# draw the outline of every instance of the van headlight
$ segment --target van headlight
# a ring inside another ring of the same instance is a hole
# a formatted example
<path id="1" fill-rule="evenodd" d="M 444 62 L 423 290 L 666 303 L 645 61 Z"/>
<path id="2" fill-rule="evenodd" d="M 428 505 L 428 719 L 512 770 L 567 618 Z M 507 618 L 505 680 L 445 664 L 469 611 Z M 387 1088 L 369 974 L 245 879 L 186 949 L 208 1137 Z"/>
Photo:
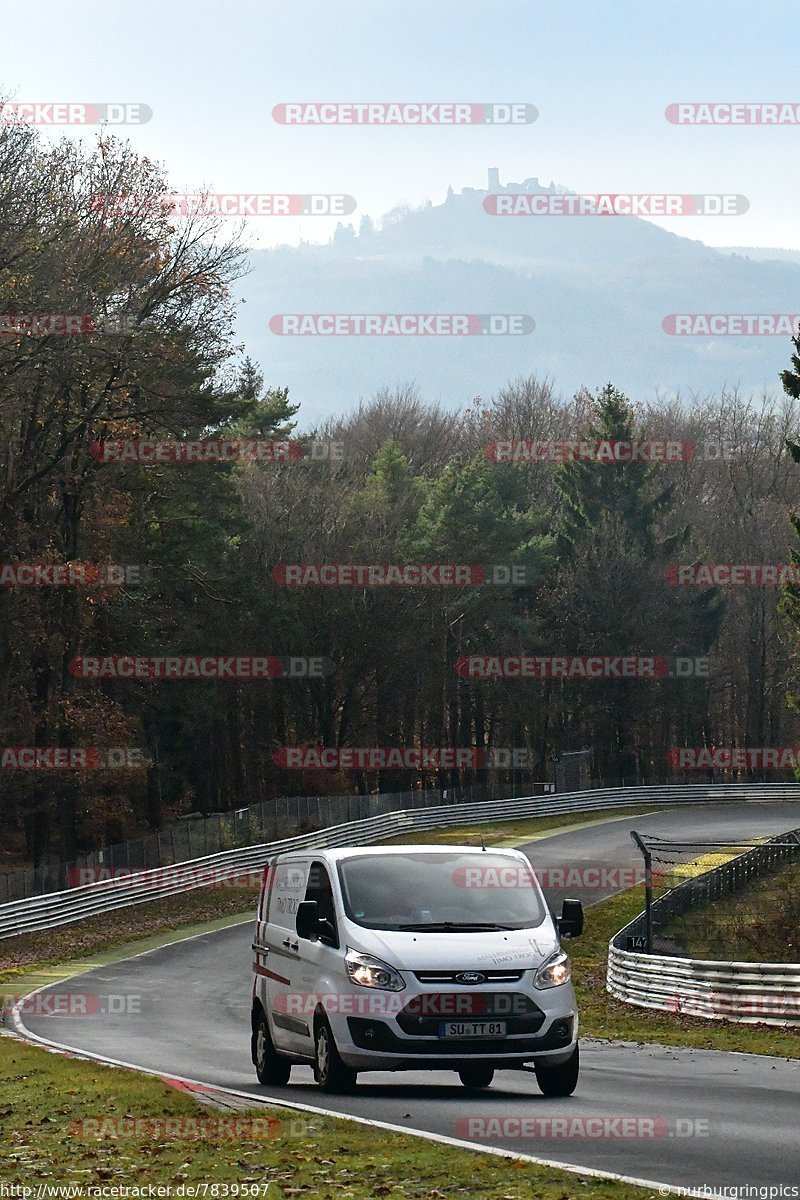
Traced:
<path id="1" fill-rule="evenodd" d="M 373 956 L 355 951 L 348 948 L 345 957 L 345 966 L 351 981 L 360 986 L 392 991 L 400 991 L 406 987 L 404 979 L 396 969 Z"/>
<path id="2" fill-rule="evenodd" d="M 571 965 L 568 955 L 562 950 L 558 950 L 537 970 L 533 982 L 535 989 L 545 989 L 563 985 L 571 979 Z"/>

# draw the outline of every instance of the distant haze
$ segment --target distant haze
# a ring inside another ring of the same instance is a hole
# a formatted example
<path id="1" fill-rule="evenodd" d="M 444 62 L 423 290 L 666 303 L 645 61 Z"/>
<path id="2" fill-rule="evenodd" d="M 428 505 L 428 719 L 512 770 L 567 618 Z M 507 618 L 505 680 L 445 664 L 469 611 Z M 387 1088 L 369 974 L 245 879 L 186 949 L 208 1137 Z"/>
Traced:
<path id="1" fill-rule="evenodd" d="M 499 182 L 496 172 L 487 178 L 487 189 L 450 190 L 442 203 L 392 210 L 380 224 L 340 225 L 330 243 L 252 251 L 252 274 L 237 284 L 237 295 L 243 298 L 238 333 L 272 385 L 288 385 L 294 402 L 300 401 L 302 425 L 355 406 L 380 388 L 415 382 L 423 396 L 454 407 L 494 393 L 512 377 L 548 374 L 563 393 L 612 381 L 635 399 L 651 399 L 657 394 L 705 395 L 738 385 L 743 391 L 777 390 L 792 347 L 788 336 L 669 336 L 661 326 L 668 314 L 790 314 L 800 311 L 800 252 L 736 247 L 718 250 L 680 235 L 681 218 L 674 218 L 675 233 L 640 218 L 611 216 L 492 217 L 482 208 L 491 181 L 491 192 L 564 193 L 568 189 L 534 179 Z M 282 336 L 270 331 L 269 322 L 276 314 L 526 314 L 536 322 L 533 334 L 516 336 Z"/>

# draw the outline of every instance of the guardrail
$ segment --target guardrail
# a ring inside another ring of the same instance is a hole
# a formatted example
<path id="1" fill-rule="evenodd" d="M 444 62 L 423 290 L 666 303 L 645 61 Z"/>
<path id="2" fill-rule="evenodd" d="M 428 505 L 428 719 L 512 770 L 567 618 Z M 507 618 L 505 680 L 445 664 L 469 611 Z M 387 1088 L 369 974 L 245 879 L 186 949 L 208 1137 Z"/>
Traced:
<path id="1" fill-rule="evenodd" d="M 78 855 L 71 861 L 44 861 L 36 867 L 0 874 L 0 905 L 59 891 L 112 874 L 121 867 L 131 873 L 160 868 L 230 850 L 285 838 L 406 808 L 411 809 L 454 803 L 487 801 L 493 798 L 511 798 L 515 793 L 513 786 L 481 783 L 444 788 L 409 790 L 391 793 L 339 794 L 328 796 L 281 796 L 223 813 L 186 816 L 160 830 Z M 540 795 L 555 789 L 553 784 L 542 783 L 530 786 L 530 791 Z"/>
<path id="2" fill-rule="evenodd" d="M 717 788 L 706 785 L 661 785 L 620 788 L 488 801 L 479 804 L 459 803 L 414 810 L 401 810 L 278 841 L 219 853 L 168 867 L 139 872 L 120 878 L 105 880 L 63 891 L 0 905 L 0 938 L 75 922 L 103 913 L 203 887 L 241 879 L 261 869 L 272 856 L 283 850 L 369 844 L 408 832 L 421 832 L 439 827 L 538 816 L 545 816 L 656 804 L 680 804 L 715 799 L 717 790 L 743 795 L 759 792 L 769 799 L 770 784 Z M 800 801 L 800 783 L 791 794 Z"/>
<path id="3" fill-rule="evenodd" d="M 800 963 L 765 963 L 694 959 L 680 956 L 640 953 L 623 949 L 625 940 L 645 933 L 645 913 L 639 915 L 613 937 L 608 947 L 607 990 L 616 997 L 634 1005 L 686 1015 L 780 1026 L 800 1025 Z M 707 903 L 732 892 L 746 882 L 800 856 L 800 830 L 794 830 L 769 841 L 701 875 L 686 880 L 652 903 L 652 915 L 676 916 L 697 904 Z M 796 846 L 786 846 L 786 836 L 798 838 Z"/>
<path id="4" fill-rule="evenodd" d="M 767 964 L 697 960 L 655 955 L 651 956 L 618 950 L 612 943 L 609 948 L 607 990 L 616 997 L 633 1005 L 685 1015 L 782 1026 L 800 1025 L 800 964 Z"/>

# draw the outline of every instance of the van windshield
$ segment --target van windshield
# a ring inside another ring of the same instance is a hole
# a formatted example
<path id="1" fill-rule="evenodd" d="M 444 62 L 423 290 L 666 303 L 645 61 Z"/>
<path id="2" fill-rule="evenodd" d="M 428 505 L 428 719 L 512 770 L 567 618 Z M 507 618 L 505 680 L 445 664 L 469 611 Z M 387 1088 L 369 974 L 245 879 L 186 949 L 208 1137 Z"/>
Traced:
<path id="1" fill-rule="evenodd" d="M 339 861 L 338 868 L 345 909 L 348 917 L 359 925 L 382 930 L 405 930 L 417 932 L 460 932 L 530 928 L 542 923 L 545 911 L 531 868 L 519 859 L 491 852 L 468 853 L 452 851 L 379 855 L 364 854 Z"/>

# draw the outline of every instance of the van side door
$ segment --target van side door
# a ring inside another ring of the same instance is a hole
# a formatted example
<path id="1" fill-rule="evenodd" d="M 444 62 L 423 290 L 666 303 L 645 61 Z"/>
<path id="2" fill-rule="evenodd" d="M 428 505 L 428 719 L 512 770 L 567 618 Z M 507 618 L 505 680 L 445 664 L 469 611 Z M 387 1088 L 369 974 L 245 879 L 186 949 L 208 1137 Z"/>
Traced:
<path id="1" fill-rule="evenodd" d="M 300 859 L 278 860 L 274 863 L 268 902 L 267 920 L 261 927 L 264 931 L 259 945 L 264 949 L 257 959 L 256 973 L 265 977 L 268 1003 L 265 1007 L 272 1028 L 275 1045 L 283 1050 L 296 1051 L 301 1048 L 299 1037 L 306 1027 L 306 1019 L 302 1011 L 299 945 L 295 920 L 297 908 L 305 895 L 309 871 L 310 861 Z"/>
<path id="2" fill-rule="evenodd" d="M 343 951 L 340 947 L 339 923 L 330 876 L 327 866 L 319 860 L 312 860 L 310 867 L 304 900 L 317 902 L 318 918 L 328 920 L 333 931 L 314 940 L 299 938 L 299 973 L 301 988 L 305 996 L 309 997 L 307 1028 L 302 1035 L 306 1052 L 311 1053 L 313 1046 L 313 1009 L 319 999 L 327 1010 L 335 1006 L 344 980 Z"/>

